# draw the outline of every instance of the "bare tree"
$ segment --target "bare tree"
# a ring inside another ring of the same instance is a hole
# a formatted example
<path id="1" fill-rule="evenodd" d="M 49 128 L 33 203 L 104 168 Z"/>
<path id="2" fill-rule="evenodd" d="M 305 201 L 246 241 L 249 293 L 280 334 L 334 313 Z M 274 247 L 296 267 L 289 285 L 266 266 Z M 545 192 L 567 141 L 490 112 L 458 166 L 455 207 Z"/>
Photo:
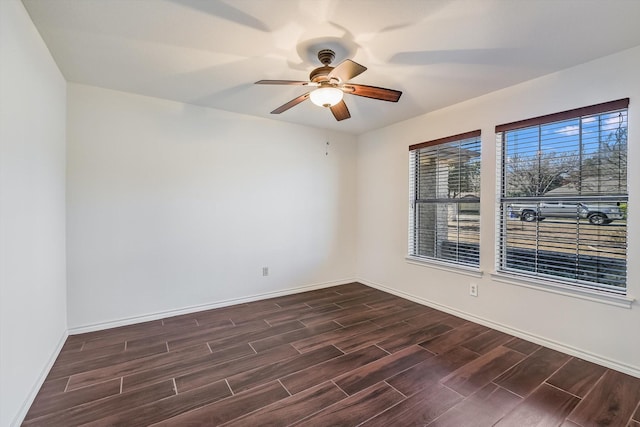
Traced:
<path id="1" fill-rule="evenodd" d="M 566 184 L 567 180 L 579 167 L 579 156 L 574 153 L 561 153 L 561 156 L 554 152 L 538 152 L 535 156 L 526 157 L 516 154 L 507 159 L 506 166 L 506 185 L 508 197 L 536 196 L 541 196 L 554 189 Z"/>
<path id="2" fill-rule="evenodd" d="M 473 193 L 478 194 L 480 190 L 480 163 L 477 161 L 469 161 L 465 162 L 457 163 L 449 166 L 448 183 L 448 198 L 456 198 L 462 193 Z"/>

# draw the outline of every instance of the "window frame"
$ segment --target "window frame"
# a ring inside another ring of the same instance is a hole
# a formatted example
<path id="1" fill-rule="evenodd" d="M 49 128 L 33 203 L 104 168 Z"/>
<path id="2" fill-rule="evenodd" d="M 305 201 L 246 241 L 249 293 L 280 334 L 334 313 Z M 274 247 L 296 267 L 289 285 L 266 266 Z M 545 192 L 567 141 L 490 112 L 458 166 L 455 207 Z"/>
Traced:
<path id="1" fill-rule="evenodd" d="M 421 153 L 435 152 L 444 145 L 448 148 L 455 148 L 461 150 L 465 144 L 477 144 L 478 161 L 481 165 L 481 130 L 477 130 L 415 144 L 409 146 L 409 206 L 408 249 L 407 262 L 418 265 L 427 264 L 431 267 L 452 271 L 477 277 L 481 277 L 480 266 L 480 252 L 479 247 L 480 229 L 480 186 L 478 182 L 477 196 L 471 203 L 478 204 L 477 234 L 478 246 L 476 263 L 460 261 L 472 251 L 461 250 L 460 241 L 460 230 L 456 228 L 456 240 L 453 246 L 455 247 L 456 259 L 436 256 L 438 251 L 434 249 L 435 256 L 428 256 L 419 254 L 418 245 L 420 227 L 418 217 L 418 204 L 432 204 L 436 206 L 443 203 L 456 205 L 456 220 L 459 219 L 461 205 L 470 203 L 468 199 L 461 198 L 460 183 L 457 188 L 459 197 L 449 198 L 440 198 L 436 197 L 427 201 L 421 200 L 418 196 L 420 186 L 419 179 L 419 168 L 417 164 Z M 463 165 L 458 154 L 458 161 L 453 163 L 458 166 Z M 434 236 L 434 245 L 438 244 L 438 237 Z M 478 169 L 478 180 L 482 180 Z M 438 227 L 437 223 L 433 226 Z"/>
<path id="2" fill-rule="evenodd" d="M 573 295 L 578 294 L 587 299 L 594 299 L 627 307 L 633 300 L 627 297 L 629 289 L 628 284 L 628 251 L 624 253 L 625 267 L 624 289 L 613 290 L 608 288 L 603 282 L 587 282 L 576 279 L 570 280 L 559 275 L 540 274 L 538 268 L 533 272 L 515 268 L 507 268 L 506 226 L 509 221 L 509 215 L 505 206 L 513 197 L 508 197 L 506 191 L 506 176 L 505 133 L 512 131 L 540 128 L 545 125 L 592 116 L 623 111 L 628 115 L 629 98 L 617 100 L 565 111 L 495 126 L 497 153 L 496 241 L 495 273 L 494 278 L 499 281 L 506 281 L 523 286 L 550 289 L 554 292 Z M 585 198 L 590 200 L 611 201 L 611 197 L 605 194 L 596 194 Z M 625 192 L 614 197 L 617 199 L 624 198 L 625 203 L 628 203 L 628 173 L 627 171 Z M 625 226 L 625 248 L 628 244 L 628 230 Z M 542 196 L 538 195 L 530 198 L 531 201 Z M 571 196 L 559 198 L 570 200 Z M 537 235 L 534 242 L 540 242 Z M 576 228 L 580 227 L 578 218 Z M 536 258 L 539 251 L 535 248 Z M 625 130 L 629 130 L 627 121 Z M 599 132 L 598 141 L 602 137 Z M 581 142 L 583 137 L 581 133 Z"/>

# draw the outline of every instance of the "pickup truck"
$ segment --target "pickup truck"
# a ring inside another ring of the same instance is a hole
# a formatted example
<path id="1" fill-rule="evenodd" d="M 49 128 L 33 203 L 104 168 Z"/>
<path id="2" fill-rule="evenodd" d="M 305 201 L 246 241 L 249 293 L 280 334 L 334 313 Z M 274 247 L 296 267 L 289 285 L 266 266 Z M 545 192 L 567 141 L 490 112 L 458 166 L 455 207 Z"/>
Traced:
<path id="1" fill-rule="evenodd" d="M 523 221 L 531 222 L 536 220 L 540 221 L 548 217 L 565 218 L 578 218 L 588 219 L 591 224 L 598 225 L 610 224 L 613 220 L 625 218 L 618 204 L 603 204 L 591 205 L 579 202 L 542 202 L 538 204 L 510 204 L 507 208 L 511 217 L 519 218 Z"/>

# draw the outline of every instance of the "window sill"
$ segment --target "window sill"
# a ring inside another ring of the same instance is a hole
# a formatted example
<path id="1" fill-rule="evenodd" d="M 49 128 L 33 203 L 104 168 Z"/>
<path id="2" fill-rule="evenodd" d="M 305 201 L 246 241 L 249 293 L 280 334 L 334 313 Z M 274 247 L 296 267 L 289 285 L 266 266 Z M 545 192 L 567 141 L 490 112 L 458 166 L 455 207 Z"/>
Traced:
<path id="1" fill-rule="evenodd" d="M 576 288 L 572 286 L 545 280 L 532 278 L 501 272 L 496 272 L 491 274 L 492 279 L 498 282 L 520 286 L 566 296 L 620 307 L 630 309 L 635 299 L 627 296 L 601 292 L 593 290 Z"/>
<path id="2" fill-rule="evenodd" d="M 433 268 L 445 271 L 463 274 L 474 277 L 479 278 L 483 276 L 483 272 L 477 268 L 473 267 L 460 265 L 437 261 L 437 260 L 426 259 L 415 257 L 407 256 L 405 259 L 408 264 L 417 265 L 423 267 Z"/>

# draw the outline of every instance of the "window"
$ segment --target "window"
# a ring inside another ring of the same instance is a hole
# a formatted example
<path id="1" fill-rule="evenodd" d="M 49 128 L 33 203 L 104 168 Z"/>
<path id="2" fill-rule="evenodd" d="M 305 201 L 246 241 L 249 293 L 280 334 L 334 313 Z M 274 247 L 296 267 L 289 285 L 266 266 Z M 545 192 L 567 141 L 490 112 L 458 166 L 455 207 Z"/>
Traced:
<path id="1" fill-rule="evenodd" d="M 499 183 L 498 270 L 572 286 L 622 295 L 626 295 L 627 207 L 627 116 L 628 98 L 496 127 L 500 170 Z"/>
<path id="2" fill-rule="evenodd" d="M 480 130 L 410 146 L 410 207 L 409 230 L 409 256 L 414 258 L 438 260 L 449 263 L 477 267 L 479 263 L 480 170 Z"/>

